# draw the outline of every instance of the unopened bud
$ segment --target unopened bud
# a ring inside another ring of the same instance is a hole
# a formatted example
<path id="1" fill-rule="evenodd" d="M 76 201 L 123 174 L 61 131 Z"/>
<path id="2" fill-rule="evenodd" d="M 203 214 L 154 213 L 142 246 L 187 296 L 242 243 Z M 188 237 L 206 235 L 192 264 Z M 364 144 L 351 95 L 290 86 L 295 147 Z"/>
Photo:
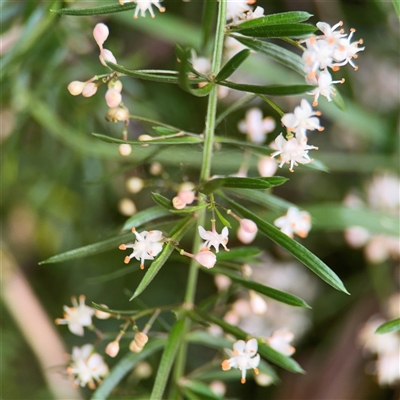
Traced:
<path id="1" fill-rule="evenodd" d="M 150 173 L 153 175 L 160 175 L 162 173 L 163 169 L 162 164 L 156 161 L 154 162 L 152 162 L 150 166 Z"/>
<path id="2" fill-rule="evenodd" d="M 85 85 L 82 92 L 82 96 L 86 97 L 90 97 L 94 95 L 97 91 L 98 86 L 95 83 L 91 82 Z"/>
<path id="3" fill-rule="evenodd" d="M 239 227 L 238 231 L 237 232 L 237 237 L 239 240 L 240 241 L 245 244 L 249 244 L 249 243 L 253 242 L 257 234 L 257 231 L 253 233 L 246 232 L 242 227 Z"/>
<path id="4" fill-rule="evenodd" d="M 137 378 L 141 379 L 145 379 L 149 378 L 152 374 L 153 371 L 151 365 L 146 361 L 141 361 L 137 363 L 134 369 L 133 373 Z"/>
<path id="5" fill-rule="evenodd" d="M 85 86 L 85 84 L 84 82 L 76 81 L 72 81 L 68 86 L 67 88 L 71 95 L 76 96 L 81 94 Z"/>
<path id="6" fill-rule="evenodd" d="M 118 206 L 119 212 L 123 215 L 127 216 L 131 216 L 136 213 L 137 209 L 135 204 L 131 199 L 127 198 L 124 198 L 120 200 Z"/>
<path id="7" fill-rule="evenodd" d="M 182 190 L 178 192 L 177 196 L 180 200 L 186 204 L 190 204 L 194 201 L 195 197 L 195 196 L 194 192 L 186 190 Z"/>
<path id="8" fill-rule="evenodd" d="M 126 185 L 126 190 L 132 193 L 137 193 L 141 191 L 144 186 L 144 181 L 141 179 L 137 177 L 130 177 L 126 182 L 125 187 Z"/>
<path id="9" fill-rule="evenodd" d="M 105 99 L 107 104 L 110 108 L 119 107 L 117 106 L 121 103 L 122 99 L 121 93 L 120 93 L 114 89 L 108 89 L 105 95 Z"/>
<path id="10" fill-rule="evenodd" d="M 275 172 L 277 171 L 278 165 L 276 161 L 270 157 L 266 156 L 260 158 L 257 164 L 257 168 L 259 173 L 261 177 L 270 177 L 274 176 Z"/>
<path id="11" fill-rule="evenodd" d="M 214 266 L 216 262 L 216 255 L 210 251 L 206 250 L 207 251 L 201 251 L 194 256 L 194 259 L 201 265 L 209 269 L 210 268 L 214 267 Z"/>
<path id="12" fill-rule="evenodd" d="M 215 380 L 211 382 L 209 386 L 212 391 L 213 392 L 219 397 L 224 397 L 225 394 L 227 389 L 225 383 L 219 380 Z"/>
<path id="13" fill-rule="evenodd" d="M 120 145 L 118 150 L 120 155 L 123 156 L 128 156 L 130 155 L 132 151 L 132 147 L 128 144 L 122 144 Z"/>
<path id="14" fill-rule="evenodd" d="M 247 233 L 252 234 L 257 233 L 258 229 L 257 226 L 252 220 L 248 219 L 241 219 L 240 222 L 240 228 Z"/>
<path id="15" fill-rule="evenodd" d="M 93 36 L 97 44 L 101 47 L 108 37 L 109 33 L 109 30 L 107 26 L 103 23 L 98 23 L 95 27 L 93 31 Z"/>
<path id="16" fill-rule="evenodd" d="M 192 191 L 196 186 L 193 182 L 187 181 L 188 182 L 184 182 L 179 185 L 179 191 Z"/>
<path id="17" fill-rule="evenodd" d="M 117 64 L 117 61 L 113 54 L 110 50 L 106 49 L 102 49 L 99 56 L 100 62 L 105 66 L 107 66 L 108 65 L 104 62 L 107 61 L 116 64 Z"/>
<path id="18" fill-rule="evenodd" d="M 111 357 L 115 358 L 114 357 L 119 353 L 120 346 L 119 345 L 119 341 L 116 340 L 111 342 L 106 346 L 105 353 Z"/>
<path id="19" fill-rule="evenodd" d="M 232 282 L 230 278 L 225 275 L 221 274 L 218 274 L 214 276 L 214 282 L 219 292 L 224 291 L 228 289 L 231 285 Z"/>
<path id="20" fill-rule="evenodd" d="M 172 200 L 172 204 L 175 209 L 180 210 L 185 208 L 186 207 L 186 203 L 182 201 L 179 197 L 174 197 Z"/>
<path id="21" fill-rule="evenodd" d="M 254 314 L 260 315 L 264 314 L 267 310 L 267 304 L 264 299 L 253 291 L 249 291 L 250 299 L 250 306 Z"/>
<path id="22" fill-rule="evenodd" d="M 96 309 L 95 308 L 94 314 L 96 317 L 96 318 L 105 320 L 111 317 L 111 314 L 107 312 Z M 108 306 L 104 304 L 99 304 L 103 307 L 106 308 L 108 308 Z"/>
<path id="23" fill-rule="evenodd" d="M 129 348 L 132 352 L 136 353 L 140 353 L 143 349 L 142 347 L 138 347 L 135 341 L 136 340 L 132 340 L 129 346 Z"/>
<path id="24" fill-rule="evenodd" d="M 139 347 L 143 348 L 148 341 L 148 337 L 145 333 L 141 332 L 136 333 L 136 334 L 134 339 L 136 343 Z"/>
<path id="25" fill-rule="evenodd" d="M 108 83 L 108 88 L 111 89 L 113 89 L 120 93 L 122 90 L 123 86 L 121 81 L 119 80 L 116 81 L 112 80 Z"/>
<path id="26" fill-rule="evenodd" d="M 117 107 L 113 107 L 115 108 L 109 108 L 105 117 L 106 120 L 110 122 L 116 122 L 120 121 L 121 122 L 125 121 L 129 119 L 129 111 L 125 108 Z"/>

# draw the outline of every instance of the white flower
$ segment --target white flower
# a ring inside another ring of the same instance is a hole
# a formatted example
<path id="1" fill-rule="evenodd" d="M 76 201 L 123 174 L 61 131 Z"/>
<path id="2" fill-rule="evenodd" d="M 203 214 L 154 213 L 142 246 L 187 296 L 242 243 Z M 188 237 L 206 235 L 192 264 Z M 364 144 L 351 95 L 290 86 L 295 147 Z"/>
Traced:
<path id="1" fill-rule="evenodd" d="M 76 297 L 72 297 L 71 300 L 73 307 L 64 306 L 64 319 L 59 318 L 55 320 L 56 324 L 61 325 L 68 324 L 68 327 L 71 333 L 80 336 L 84 336 L 84 327 L 91 326 L 92 324 L 92 317 L 94 314 L 94 309 L 90 307 L 85 305 L 85 296 L 81 295 L 79 298 L 79 304 Z"/>
<path id="2" fill-rule="evenodd" d="M 378 377 L 379 384 L 382 386 L 386 386 L 387 385 L 391 386 L 395 384 L 400 380 L 400 347 L 398 347 L 397 350 L 391 353 L 384 354 L 380 357 L 378 359 L 376 363 L 376 370 Z"/>
<path id="3" fill-rule="evenodd" d="M 338 45 L 333 54 L 333 59 L 337 62 L 333 65 L 336 67 L 345 65 L 348 63 L 356 70 L 359 68 L 353 63 L 352 58 L 358 58 L 357 52 L 365 50 L 365 47 L 359 48 L 358 45 L 364 42 L 360 39 L 359 41 L 351 43 L 351 39 L 356 29 L 351 29 L 348 38 L 340 38 Z"/>
<path id="4" fill-rule="evenodd" d="M 245 120 L 239 121 L 238 128 L 241 133 L 247 134 L 251 142 L 258 144 L 264 143 L 266 135 L 274 130 L 276 125 L 275 121 L 272 117 L 268 117 L 264 118 L 261 110 L 257 108 L 250 108 L 246 113 Z"/>
<path id="5" fill-rule="evenodd" d="M 263 156 L 261 157 L 260 157 L 258 162 L 257 165 L 257 169 L 261 177 L 273 177 L 278 167 L 278 165 L 275 160 L 267 156 Z"/>
<path id="6" fill-rule="evenodd" d="M 394 174 L 387 172 L 379 175 L 375 175 L 367 189 L 368 203 L 375 209 L 394 213 L 398 213 L 400 209 L 400 181 L 399 177 Z"/>
<path id="7" fill-rule="evenodd" d="M 242 374 L 241 383 L 245 384 L 246 380 L 246 369 L 254 369 L 255 373 L 258 374 L 258 367 L 260 360 L 260 355 L 256 354 L 258 347 L 257 340 L 254 338 L 246 342 L 242 340 L 235 342 L 233 346 L 233 351 L 226 349 L 231 358 L 223 361 L 222 364 L 222 368 L 224 371 L 229 370 L 233 367 L 241 370 Z"/>
<path id="8" fill-rule="evenodd" d="M 259 18 L 263 16 L 264 16 L 264 8 L 259 6 L 257 6 L 254 11 L 250 10 L 252 11 L 247 12 L 246 16 L 246 20 L 250 20 Z M 251 4 L 250 2 L 249 4 Z"/>
<path id="9" fill-rule="evenodd" d="M 306 40 L 307 50 L 303 53 L 302 57 L 305 62 L 304 71 L 307 73 L 307 77 L 310 79 L 314 77 L 319 69 L 324 69 L 328 67 L 332 67 L 333 58 L 333 54 L 334 48 L 328 42 L 324 40 L 319 40 L 317 37 L 313 36 Z"/>
<path id="10" fill-rule="evenodd" d="M 291 356 L 295 352 L 295 348 L 288 344 L 294 339 L 294 334 L 285 328 L 283 328 L 273 332 L 272 336 L 269 338 L 264 338 L 264 341 L 268 344 L 275 350 L 287 356 Z"/>
<path id="11" fill-rule="evenodd" d="M 125 3 L 134 1 L 136 4 L 135 12 L 133 18 L 138 18 L 139 11 L 140 12 L 141 17 L 145 17 L 145 14 L 147 10 L 148 10 L 152 18 L 156 17 L 155 16 L 152 7 L 153 5 L 157 7 L 158 8 L 160 12 L 164 12 L 165 8 L 161 6 L 160 1 L 161 0 L 119 0 L 119 2 L 122 6 Z"/>
<path id="12" fill-rule="evenodd" d="M 314 107 L 318 105 L 318 99 L 320 95 L 327 98 L 328 102 L 332 101 L 331 96 L 336 96 L 336 89 L 331 85 L 339 83 L 342 84 L 345 82 L 344 77 L 340 80 L 333 81 L 330 73 L 325 69 L 310 79 L 306 77 L 306 83 L 318 86 L 310 92 L 307 92 L 307 94 L 314 95 L 314 100 L 312 104 Z"/>
<path id="13" fill-rule="evenodd" d="M 343 26 L 343 22 L 339 20 L 339 22 L 331 27 L 330 25 L 324 22 L 318 22 L 316 25 L 320 31 L 324 33 L 324 35 L 320 36 L 317 38 L 324 39 L 331 45 L 334 45 L 338 44 L 338 43 L 341 38 L 346 36 L 343 29 L 336 31 L 337 28 Z"/>
<path id="14" fill-rule="evenodd" d="M 307 236 L 309 231 L 311 228 L 311 218 L 309 213 L 305 211 L 300 211 L 295 207 L 290 207 L 286 215 L 279 218 L 274 221 L 274 225 L 278 227 L 284 233 L 288 236 L 292 238 L 294 233 L 303 238 Z"/>
<path id="15" fill-rule="evenodd" d="M 318 116 L 322 114 L 318 111 L 313 111 L 312 107 L 307 100 L 303 99 L 300 106 L 295 107 L 294 113 L 285 113 L 281 119 L 281 122 L 286 126 L 288 130 L 295 133 L 297 138 L 300 140 L 306 137 L 306 130 L 315 130 L 322 131 L 323 129 L 320 124 Z"/>
<path id="16" fill-rule="evenodd" d="M 127 245 L 123 244 L 119 246 L 119 249 L 124 250 L 128 248 L 132 248 L 134 250 L 130 256 L 126 256 L 124 262 L 129 263 L 130 259 L 135 258 L 141 261 L 140 268 L 144 270 L 144 260 L 152 260 L 161 252 L 163 245 L 163 239 L 162 232 L 157 230 L 149 231 L 145 231 L 138 233 L 135 228 L 132 228 L 132 231 L 135 235 L 137 240 L 132 244 Z"/>
<path id="17" fill-rule="evenodd" d="M 228 239 L 229 231 L 227 227 L 223 227 L 221 234 L 219 234 L 215 231 L 215 227 L 212 231 L 207 231 L 201 226 L 198 227 L 199 233 L 200 235 L 203 240 L 205 240 L 204 247 L 209 248 L 213 246 L 218 254 L 219 250 L 219 245 L 222 245 L 226 251 L 229 251 L 226 246 L 227 242 L 228 244 Z"/>
<path id="18" fill-rule="evenodd" d="M 249 293 L 250 299 L 250 305 L 251 309 L 254 314 L 260 315 L 264 314 L 267 310 L 268 306 L 264 299 L 254 291 L 250 289 Z"/>
<path id="19" fill-rule="evenodd" d="M 236 22 L 240 19 L 245 19 L 246 17 L 246 13 L 252 10 L 252 8 L 248 5 L 253 4 L 254 4 L 256 0 L 228 0 L 227 3 L 227 7 L 226 20 L 228 21 L 233 20 L 231 21 Z"/>
<path id="20" fill-rule="evenodd" d="M 279 160 L 280 162 L 279 167 L 282 167 L 285 163 L 290 165 L 289 171 L 293 173 L 293 167 L 299 165 L 296 163 L 305 164 L 309 163 L 313 161 L 308 155 L 308 150 L 313 149 L 319 149 L 313 146 L 307 145 L 306 140 L 299 141 L 293 137 L 286 140 L 281 133 L 275 140 L 274 144 L 277 151 L 271 154 L 271 159 L 279 155 Z"/>
<path id="21" fill-rule="evenodd" d="M 94 347 L 90 344 L 86 344 L 80 348 L 78 347 L 74 347 L 72 352 L 70 365 L 67 369 L 68 374 L 72 376 L 74 380 L 74 385 L 83 387 L 87 385 L 91 390 L 95 389 L 95 381 L 101 384 L 101 378 L 105 377 L 109 373 L 109 369 L 100 354 L 94 352 Z"/>

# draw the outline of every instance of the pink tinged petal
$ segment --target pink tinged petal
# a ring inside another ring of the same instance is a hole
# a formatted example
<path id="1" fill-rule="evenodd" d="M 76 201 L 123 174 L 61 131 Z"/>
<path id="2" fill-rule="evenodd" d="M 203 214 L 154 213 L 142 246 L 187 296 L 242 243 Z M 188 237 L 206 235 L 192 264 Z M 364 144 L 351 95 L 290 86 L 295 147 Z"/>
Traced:
<path id="1" fill-rule="evenodd" d="M 97 86 L 95 83 L 91 82 L 89 83 L 87 83 L 83 89 L 82 94 L 83 97 L 90 97 L 94 95 L 97 91 Z"/>
<path id="2" fill-rule="evenodd" d="M 109 33 L 109 30 L 107 26 L 103 23 L 98 23 L 95 27 L 93 31 L 93 35 L 96 42 L 99 46 L 102 46 L 108 37 Z"/>
<path id="3" fill-rule="evenodd" d="M 115 64 L 117 64 L 117 61 L 113 54 L 110 50 L 106 49 L 102 49 L 99 56 L 100 62 L 105 66 L 107 66 L 108 65 L 104 62 L 106 61 L 111 62 Z"/>
<path id="4" fill-rule="evenodd" d="M 241 243 L 242 242 L 244 244 L 248 244 L 252 242 L 253 242 L 257 235 L 257 232 L 251 233 L 249 233 L 245 231 L 240 227 L 237 232 L 237 237 Z"/>
<path id="5" fill-rule="evenodd" d="M 209 251 L 201 251 L 194 256 L 195 260 L 201 265 L 207 268 L 213 268 L 216 262 L 216 258 L 215 254 Z"/>
<path id="6" fill-rule="evenodd" d="M 252 220 L 248 219 L 241 219 L 240 222 L 240 226 L 245 232 L 250 233 L 252 234 L 257 232 L 258 230 L 257 226 Z"/>
<path id="7" fill-rule="evenodd" d="M 107 102 L 108 107 L 112 108 L 116 107 L 121 103 L 122 99 L 121 93 L 120 93 L 114 89 L 108 89 L 105 96 L 106 104 Z"/>

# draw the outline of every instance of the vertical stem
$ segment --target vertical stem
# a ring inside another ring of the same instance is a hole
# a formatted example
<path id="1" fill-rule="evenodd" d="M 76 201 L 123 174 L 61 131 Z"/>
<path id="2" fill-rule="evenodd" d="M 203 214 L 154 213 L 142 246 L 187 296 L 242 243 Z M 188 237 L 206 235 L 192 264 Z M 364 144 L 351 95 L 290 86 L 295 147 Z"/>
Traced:
<path id="1" fill-rule="evenodd" d="M 200 177 L 201 182 L 209 179 L 211 170 L 214 136 L 214 132 L 216 124 L 216 117 L 218 97 L 218 88 L 215 84 L 209 95 L 205 124 L 203 157 Z M 226 22 L 226 18 L 227 0 L 219 0 L 219 6 L 217 24 L 211 72 L 214 77 L 219 71 L 221 67 L 224 43 L 224 33 Z M 184 301 L 187 308 L 192 308 L 194 304 L 199 266 L 193 258 L 190 263 L 188 279 Z M 175 364 L 173 375 L 175 383 L 183 375 L 186 361 L 187 347 L 185 342 L 182 342 Z M 206 214 L 206 209 L 199 210 L 196 228 L 197 233 L 198 227 L 204 225 Z M 196 234 L 193 245 L 193 252 L 198 253 L 201 243 L 200 235 Z M 179 397 L 177 391 L 172 389 L 171 398 L 175 399 Z M 184 334 L 188 331 L 190 324 L 189 320 L 186 320 Z M 199 200 L 199 204 L 204 203 L 205 199 L 203 198 Z"/>

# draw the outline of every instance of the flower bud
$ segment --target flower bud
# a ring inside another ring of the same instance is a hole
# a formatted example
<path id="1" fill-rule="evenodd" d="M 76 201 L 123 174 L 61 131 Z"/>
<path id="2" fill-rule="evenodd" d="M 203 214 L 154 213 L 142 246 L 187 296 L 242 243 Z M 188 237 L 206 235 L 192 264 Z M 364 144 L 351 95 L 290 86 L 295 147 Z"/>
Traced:
<path id="1" fill-rule="evenodd" d="M 209 385 L 210 389 L 218 396 L 220 397 L 224 397 L 225 394 L 227 389 L 225 383 L 219 380 L 213 380 Z"/>
<path id="2" fill-rule="evenodd" d="M 137 363 L 133 371 L 134 376 L 140 379 L 145 379 L 149 378 L 152 374 L 153 371 L 151 365 L 146 361 L 141 361 Z"/>
<path id="3" fill-rule="evenodd" d="M 186 207 L 186 203 L 182 201 L 179 197 L 174 197 L 172 200 L 172 204 L 175 209 L 180 210 Z"/>
<path id="4" fill-rule="evenodd" d="M 207 251 L 201 251 L 194 256 L 194 259 L 201 265 L 207 268 L 213 268 L 216 262 L 216 255 L 210 251 L 206 250 Z"/>
<path id="5" fill-rule="evenodd" d="M 145 333 L 141 332 L 136 333 L 136 334 L 134 339 L 136 343 L 139 347 L 143 348 L 148 341 L 148 337 Z"/>
<path id="6" fill-rule="evenodd" d="M 128 156 L 130 155 L 132 151 L 132 147 L 128 144 L 120 144 L 118 150 L 121 156 Z"/>
<path id="7" fill-rule="evenodd" d="M 114 89 L 108 89 L 105 95 L 105 99 L 108 106 L 108 107 L 112 108 L 119 107 L 117 106 L 121 103 L 122 99 L 121 93 L 120 93 Z"/>
<path id="8" fill-rule="evenodd" d="M 95 83 L 91 82 L 86 84 L 85 85 L 82 92 L 82 96 L 86 97 L 90 97 L 94 95 L 97 91 L 98 86 Z"/>
<path id="9" fill-rule="evenodd" d="M 119 345 L 119 341 L 116 340 L 111 342 L 106 346 L 105 353 L 111 357 L 116 357 L 116 356 L 119 352 L 120 347 Z"/>
<path id="10" fill-rule="evenodd" d="M 144 182 L 141 178 L 135 177 L 130 177 L 126 182 L 125 187 L 126 185 L 126 190 L 132 193 L 137 193 L 141 191 L 144 186 Z"/>
<path id="11" fill-rule="evenodd" d="M 138 347 L 135 341 L 136 340 L 132 340 L 129 346 L 129 348 L 132 352 L 136 353 L 140 353 L 143 349 L 142 347 Z"/>
<path id="12" fill-rule="evenodd" d="M 244 230 L 240 227 L 237 232 L 237 236 L 239 240 L 240 241 L 245 244 L 248 244 L 252 242 L 255 238 L 257 234 L 257 232 L 251 233 L 249 233 Z"/>
<path id="13" fill-rule="evenodd" d="M 257 164 L 257 168 L 259 173 L 261 177 L 270 177 L 274 176 L 275 172 L 277 171 L 278 165 L 276 161 L 270 157 L 266 156 L 260 158 Z"/>
<path id="14" fill-rule="evenodd" d="M 194 201 L 195 197 L 195 196 L 194 192 L 186 190 L 182 190 L 178 192 L 177 196 L 180 200 L 186 204 L 190 204 Z"/>
<path id="15" fill-rule="evenodd" d="M 124 198 L 120 200 L 118 206 L 119 212 L 123 215 L 127 216 L 131 216 L 136 213 L 137 209 L 135 204 L 131 199 L 127 198 Z"/>
<path id="16" fill-rule="evenodd" d="M 108 37 L 109 33 L 109 30 L 107 26 L 103 23 L 98 23 L 93 30 L 93 36 L 97 44 L 101 47 Z"/>
<path id="17" fill-rule="evenodd" d="M 253 291 L 249 291 L 250 299 L 250 306 L 254 314 L 259 315 L 260 315 L 264 314 L 267 310 L 267 304 L 264 299 Z"/>
<path id="18" fill-rule="evenodd" d="M 214 276 L 214 283 L 218 290 L 219 292 L 224 291 L 228 289 L 231 286 L 232 282 L 230 278 L 225 275 L 219 274 L 218 274 Z"/>
<path id="19" fill-rule="evenodd" d="M 150 166 L 150 173 L 153 175 L 160 175 L 163 171 L 163 169 L 162 164 L 156 161 L 154 162 L 152 162 Z"/>
<path id="20" fill-rule="evenodd" d="M 256 224 L 251 220 L 247 219 L 241 219 L 240 222 L 240 228 L 247 233 L 248 233 L 252 234 L 257 233 L 258 229 Z"/>
<path id="21" fill-rule="evenodd" d="M 110 50 L 106 49 L 102 49 L 99 56 L 100 62 L 105 66 L 107 66 L 108 65 L 104 62 L 107 61 L 116 64 L 117 64 L 117 61 L 113 54 Z"/>
<path id="22" fill-rule="evenodd" d="M 105 117 L 106 120 L 110 122 L 116 122 L 121 121 L 121 122 L 125 121 L 129 119 L 129 111 L 125 108 L 117 107 L 113 107 L 115 108 L 109 108 Z"/>
<path id="23" fill-rule="evenodd" d="M 76 81 L 72 81 L 68 86 L 67 88 L 71 95 L 76 96 L 81 94 L 85 86 L 85 84 L 84 82 Z"/>
<path id="24" fill-rule="evenodd" d="M 122 90 L 123 86 L 121 81 L 119 80 L 116 81 L 112 80 L 108 83 L 108 88 L 111 89 L 113 89 L 120 93 Z"/>
<path id="25" fill-rule="evenodd" d="M 111 314 L 107 312 L 96 309 L 94 311 L 94 316 L 95 314 L 96 318 L 105 320 L 111 317 Z M 104 304 L 100 304 L 102 307 L 107 308 L 109 307 Z"/>

